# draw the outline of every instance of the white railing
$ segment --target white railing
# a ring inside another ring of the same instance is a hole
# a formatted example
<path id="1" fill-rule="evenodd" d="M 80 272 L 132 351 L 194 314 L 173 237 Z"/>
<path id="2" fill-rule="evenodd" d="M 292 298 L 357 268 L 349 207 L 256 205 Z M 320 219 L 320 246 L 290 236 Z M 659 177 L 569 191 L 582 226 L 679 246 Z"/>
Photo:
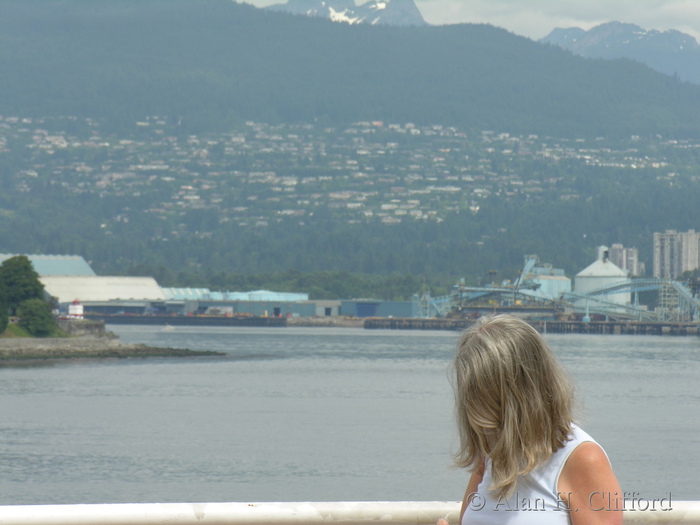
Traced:
<path id="1" fill-rule="evenodd" d="M 305 503 L 271 503 L 175 503 L 153 504 L 97 504 L 75 505 L 0 506 L 0 525 L 153 525 L 157 524 L 180 525 L 252 525 L 259 524 L 276 525 L 330 523 L 337 522 L 346 525 L 365 525 L 373 523 L 384 525 L 434 525 L 439 518 L 446 518 L 450 524 L 457 524 L 460 502 L 327 502 Z M 700 501 L 673 501 L 670 506 L 625 511 L 625 524 L 667 524 L 700 525 Z"/>

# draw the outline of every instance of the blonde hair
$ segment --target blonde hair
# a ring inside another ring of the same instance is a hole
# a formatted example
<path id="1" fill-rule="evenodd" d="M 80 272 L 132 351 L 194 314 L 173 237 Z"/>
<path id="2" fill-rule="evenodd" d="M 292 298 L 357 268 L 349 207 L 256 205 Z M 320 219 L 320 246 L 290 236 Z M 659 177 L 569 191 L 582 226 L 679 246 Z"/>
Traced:
<path id="1" fill-rule="evenodd" d="M 571 430 L 574 397 L 572 381 L 540 334 L 526 322 L 508 315 L 481 318 L 461 335 L 454 361 L 456 409 L 460 446 L 455 456 L 455 465 L 476 470 L 488 456 L 493 482 L 489 489 L 507 498 L 513 493 L 519 476 L 526 474 L 546 460 L 567 441 Z"/>

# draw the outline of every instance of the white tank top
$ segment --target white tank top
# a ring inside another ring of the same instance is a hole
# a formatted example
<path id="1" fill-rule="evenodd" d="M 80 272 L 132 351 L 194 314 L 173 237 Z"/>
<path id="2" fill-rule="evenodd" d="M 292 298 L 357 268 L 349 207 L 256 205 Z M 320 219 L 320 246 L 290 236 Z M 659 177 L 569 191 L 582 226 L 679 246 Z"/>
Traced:
<path id="1" fill-rule="evenodd" d="M 490 462 L 487 457 L 484 476 L 463 517 L 461 525 L 489 525 L 493 524 L 524 525 L 570 525 L 569 512 L 564 500 L 559 497 L 557 487 L 560 474 L 568 457 L 578 445 L 584 442 L 595 442 L 591 437 L 577 426 L 572 424 L 572 432 L 570 440 L 561 448 L 553 454 L 549 461 L 535 468 L 528 474 L 519 478 L 515 491 L 510 498 L 500 498 L 488 490 L 492 480 Z"/>

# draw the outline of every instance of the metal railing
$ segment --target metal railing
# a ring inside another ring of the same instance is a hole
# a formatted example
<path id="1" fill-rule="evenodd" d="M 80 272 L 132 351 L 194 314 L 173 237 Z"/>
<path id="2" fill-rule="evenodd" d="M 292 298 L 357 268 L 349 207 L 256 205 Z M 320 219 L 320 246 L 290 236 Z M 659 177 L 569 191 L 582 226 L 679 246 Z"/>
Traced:
<path id="1" fill-rule="evenodd" d="M 433 525 L 440 518 L 446 518 L 450 524 L 457 524 L 460 506 L 459 502 L 310 502 L 285 503 L 264 502 L 260 503 L 185 503 L 143 504 L 97 504 L 73 505 L 0 506 L 0 525 L 152 525 L 159 524 L 180 525 L 249 525 L 260 524 L 275 525 L 329 523 L 337 522 L 346 525 L 365 525 L 373 523 L 384 525 Z M 624 516 L 624 524 L 665 524 L 700 525 L 700 501 L 667 501 L 661 505 L 645 500 L 632 509 L 626 510 Z"/>

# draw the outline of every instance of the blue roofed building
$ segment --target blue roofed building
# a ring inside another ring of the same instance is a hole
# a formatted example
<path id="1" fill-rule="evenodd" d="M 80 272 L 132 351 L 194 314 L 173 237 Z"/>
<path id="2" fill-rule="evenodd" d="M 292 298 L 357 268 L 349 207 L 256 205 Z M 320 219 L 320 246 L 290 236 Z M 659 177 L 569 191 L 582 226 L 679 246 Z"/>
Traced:
<path id="1" fill-rule="evenodd" d="M 174 288 L 160 287 L 167 301 L 205 300 L 209 300 L 212 293 L 208 288 Z"/>
<path id="2" fill-rule="evenodd" d="M 206 288 L 162 288 L 166 300 L 165 305 L 167 313 L 193 314 L 208 315 L 246 315 L 284 317 L 291 316 L 314 317 L 317 313 L 315 303 L 309 301 L 309 296 L 305 293 L 299 293 L 277 292 L 265 290 L 258 290 L 246 292 L 230 292 L 212 291 Z"/>

